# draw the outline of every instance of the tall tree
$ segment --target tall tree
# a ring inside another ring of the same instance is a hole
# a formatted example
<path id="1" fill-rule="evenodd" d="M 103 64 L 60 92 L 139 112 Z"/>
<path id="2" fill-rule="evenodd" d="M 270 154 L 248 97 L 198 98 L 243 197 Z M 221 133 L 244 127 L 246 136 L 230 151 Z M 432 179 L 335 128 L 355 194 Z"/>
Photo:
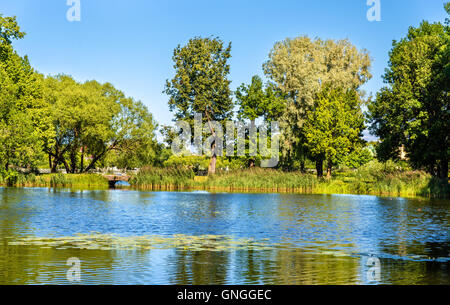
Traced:
<path id="1" fill-rule="evenodd" d="M 15 17 L 4 17 L 0 16 L 0 166 L 7 171 L 10 165 L 25 167 L 35 167 L 37 160 L 41 157 L 43 142 L 51 139 L 52 131 L 50 122 L 47 118 L 48 109 L 42 98 L 42 77 L 32 69 L 27 57 L 20 57 L 12 46 L 12 40 L 24 38 L 25 33 L 21 31 Z"/>
<path id="2" fill-rule="evenodd" d="M 415 168 L 425 168 L 433 175 L 446 180 L 448 176 L 450 115 L 449 109 L 450 59 L 450 46 L 449 25 L 424 21 L 418 28 L 410 27 L 407 36 L 399 41 L 394 41 L 390 54 L 389 66 L 383 78 L 388 85 L 379 92 L 376 99 L 369 107 L 372 132 L 380 138 L 381 142 L 378 148 L 378 157 L 384 160 L 398 158 L 400 147 L 404 147 L 411 163 Z M 450 10 L 448 2 L 445 9 Z"/>
<path id="3" fill-rule="evenodd" d="M 239 87 L 237 89 L 235 93 L 238 107 L 238 119 L 241 121 L 249 120 L 251 125 L 256 131 L 256 120 L 262 118 L 268 121 L 278 120 L 285 108 L 285 100 L 280 91 L 274 88 L 273 84 L 264 85 L 262 79 L 258 76 L 253 76 L 250 85 L 243 84 Z M 255 157 L 260 160 L 262 159 L 261 152 L 256 156 L 250 156 L 246 158 L 246 163 L 250 165 L 250 167 L 254 166 L 256 162 Z M 256 150 L 257 144 L 257 139 L 245 139 L 246 144 L 249 148 L 249 153 L 252 149 L 250 147 Z M 246 137 L 250 135 L 250 131 L 246 129 L 247 132 Z M 271 133 L 270 126 L 269 127 L 269 133 Z"/>
<path id="4" fill-rule="evenodd" d="M 216 131 L 212 125 L 212 121 L 223 123 L 232 116 L 233 105 L 228 77 L 230 70 L 228 60 L 231 56 L 231 42 L 226 48 L 220 39 L 216 38 L 203 38 L 198 37 L 190 39 L 186 46 L 182 47 L 180 45 L 174 50 L 173 59 L 174 63 L 175 75 L 172 80 L 167 80 L 166 84 L 165 93 L 169 95 L 169 106 L 171 111 L 175 113 L 175 120 L 181 120 L 189 122 L 193 127 L 194 117 L 197 112 L 203 114 L 203 123 L 208 124 L 211 134 L 216 138 Z M 209 173 L 214 173 L 217 159 L 216 144 L 214 140 L 211 146 L 212 155 L 209 167 Z"/>
<path id="5" fill-rule="evenodd" d="M 288 97 L 286 110 L 280 120 L 280 126 L 283 130 L 282 144 L 284 161 L 287 167 L 291 167 L 294 159 L 304 159 L 307 154 L 303 129 L 306 113 L 314 104 L 315 97 L 326 87 L 357 90 L 372 77 L 369 71 L 371 60 L 366 50 L 360 51 L 347 40 L 336 41 L 332 40 L 311 39 L 304 36 L 277 42 L 269 54 L 269 59 L 263 66 L 265 73 L 280 90 Z M 322 160 L 317 160 L 317 168 L 322 169 Z"/>
<path id="6" fill-rule="evenodd" d="M 361 100 L 358 94 L 355 90 L 346 90 L 325 88 L 317 97 L 314 103 L 314 107 L 307 111 L 304 127 L 304 132 L 306 140 L 305 144 L 313 158 L 317 160 L 326 160 L 327 172 L 327 179 L 331 178 L 333 165 L 343 161 L 346 156 L 356 149 L 362 142 L 362 131 L 364 128 L 364 116 L 361 109 Z M 321 177 L 323 173 L 318 170 L 317 176 Z"/>
<path id="7" fill-rule="evenodd" d="M 101 84 L 95 81 L 90 81 L 80 84 L 69 76 L 62 75 L 55 77 L 48 77 L 45 81 L 45 98 L 51 106 L 51 116 L 56 133 L 52 145 L 46 145 L 45 150 L 49 157 L 49 162 L 53 172 L 56 171 L 58 165 L 63 164 L 67 172 L 73 173 L 90 171 L 113 150 L 118 158 L 129 158 L 133 151 L 135 158 L 140 158 L 140 162 L 130 159 L 127 164 L 131 167 L 137 164 L 142 165 L 151 160 L 153 153 L 152 149 L 156 143 L 154 131 L 157 125 L 145 106 L 127 97 L 120 91 L 116 89 L 109 83 Z M 88 164 L 83 163 L 88 155 L 90 159 Z"/>

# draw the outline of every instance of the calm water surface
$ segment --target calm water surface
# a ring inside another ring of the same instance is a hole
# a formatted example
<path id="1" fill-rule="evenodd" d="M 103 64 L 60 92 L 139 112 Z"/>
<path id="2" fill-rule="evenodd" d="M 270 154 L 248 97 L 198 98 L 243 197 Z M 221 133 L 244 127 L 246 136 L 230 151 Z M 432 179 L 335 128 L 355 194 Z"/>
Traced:
<path id="1" fill-rule="evenodd" d="M 33 188 L 0 188 L 0 284 L 71 284 L 65 276 L 70 267 L 66 265 L 67 259 L 77 257 L 81 262 L 81 284 L 450 284 L 450 202 L 437 200 L 389 198 L 370 196 L 272 194 L 229 194 L 198 192 L 187 193 L 147 192 L 128 190 L 107 190 L 103 191 Z M 379 270 L 368 263 L 379 262 Z"/>

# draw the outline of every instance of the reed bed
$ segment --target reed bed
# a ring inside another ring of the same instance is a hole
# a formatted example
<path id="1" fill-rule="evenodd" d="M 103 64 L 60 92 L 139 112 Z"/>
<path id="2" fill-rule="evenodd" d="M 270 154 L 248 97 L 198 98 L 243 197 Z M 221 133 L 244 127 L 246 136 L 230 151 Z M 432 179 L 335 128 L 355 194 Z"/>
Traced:
<path id="1" fill-rule="evenodd" d="M 226 192 L 300 193 L 321 194 L 350 194 L 412 197 L 419 196 L 442 198 L 449 198 L 449 192 L 448 183 L 434 179 L 429 175 L 421 171 L 404 170 L 397 166 L 390 164 L 382 164 L 377 161 L 355 171 L 337 172 L 333 179 L 318 179 L 315 175 L 296 172 L 284 172 L 279 170 L 255 168 L 246 170 L 220 171 L 216 174 L 205 179 L 194 179 L 195 175 L 191 169 L 165 168 L 153 168 L 149 167 L 142 170 L 130 180 L 130 184 L 139 189 L 168 191 L 187 190 L 204 190 Z"/>
<path id="2" fill-rule="evenodd" d="M 227 171 L 220 171 L 215 175 L 207 177 L 196 177 L 192 169 L 181 167 L 144 167 L 136 174 L 132 176 L 129 182 L 131 187 L 142 190 L 159 191 L 171 191 L 202 190 L 222 192 L 246 192 L 279 193 L 337 194 L 351 194 L 412 197 L 419 196 L 437 198 L 449 198 L 450 192 L 447 181 L 438 180 L 433 178 L 425 172 L 405 169 L 392 162 L 384 163 L 374 161 L 355 171 L 337 171 L 332 179 L 318 179 L 315 175 L 296 172 L 285 172 L 280 170 L 256 168 Z M 106 178 L 96 174 L 51 174 L 47 175 L 19 174 L 8 180 L 0 180 L 0 185 L 7 186 L 52 187 L 83 187 L 108 188 L 108 182 Z"/>
<path id="3" fill-rule="evenodd" d="M 8 179 L 4 179 L 0 181 L 0 185 L 6 186 L 29 187 L 95 187 L 108 188 L 108 180 L 100 175 L 96 174 L 46 174 L 42 175 L 28 174 L 22 174 L 20 173 Z"/>

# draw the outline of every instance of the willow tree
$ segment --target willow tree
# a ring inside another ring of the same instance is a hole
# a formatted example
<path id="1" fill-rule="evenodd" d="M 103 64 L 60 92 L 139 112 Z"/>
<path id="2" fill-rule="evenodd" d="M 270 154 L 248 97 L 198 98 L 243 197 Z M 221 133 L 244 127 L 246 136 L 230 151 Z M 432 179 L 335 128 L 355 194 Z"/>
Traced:
<path id="1" fill-rule="evenodd" d="M 314 106 L 314 102 L 318 94 L 326 87 L 358 91 L 361 86 L 371 78 L 370 69 L 371 62 L 368 52 L 364 50 L 359 50 L 347 40 L 329 40 L 313 39 L 303 36 L 292 39 L 288 39 L 276 43 L 270 52 L 268 61 L 263 66 L 266 75 L 287 97 L 286 110 L 280 119 L 280 126 L 283 130 L 282 137 L 283 159 L 286 166 L 291 167 L 294 160 L 304 159 L 308 152 L 305 146 L 305 136 L 303 128 L 307 112 Z M 320 158 L 316 160 L 318 172 L 322 170 L 324 160 Z M 304 167 L 304 161 L 300 167 Z"/>
<path id="2" fill-rule="evenodd" d="M 207 124 L 211 133 L 214 138 L 216 137 L 216 131 L 212 123 L 213 121 L 223 123 L 232 116 L 233 103 L 231 95 L 230 84 L 228 77 L 230 70 L 228 60 L 231 56 L 231 43 L 225 47 L 222 41 L 217 38 L 203 38 L 197 37 L 192 39 L 183 47 L 179 46 L 174 50 L 173 59 L 174 63 L 175 75 L 172 80 L 167 80 L 166 84 L 165 93 L 169 95 L 169 106 L 171 111 L 175 113 L 175 121 L 184 121 L 189 122 L 191 128 L 194 124 L 194 118 L 197 113 L 202 114 L 203 123 Z M 209 167 L 209 173 L 215 173 L 215 169 L 217 156 L 216 141 L 213 141 L 211 145 L 211 159 Z"/>
<path id="3" fill-rule="evenodd" d="M 399 158 L 399 147 L 404 147 L 414 168 L 424 168 L 433 175 L 446 180 L 448 176 L 450 115 L 449 109 L 450 59 L 450 44 L 449 19 L 446 25 L 435 23 L 431 24 L 425 21 L 418 28 L 410 27 L 407 36 L 399 41 L 394 41 L 390 55 L 389 66 L 383 78 L 388 85 L 379 92 L 375 101 L 369 107 L 372 130 L 381 140 L 378 150 L 378 157 L 384 160 Z M 450 14 L 450 4 L 446 3 L 446 9 Z"/>

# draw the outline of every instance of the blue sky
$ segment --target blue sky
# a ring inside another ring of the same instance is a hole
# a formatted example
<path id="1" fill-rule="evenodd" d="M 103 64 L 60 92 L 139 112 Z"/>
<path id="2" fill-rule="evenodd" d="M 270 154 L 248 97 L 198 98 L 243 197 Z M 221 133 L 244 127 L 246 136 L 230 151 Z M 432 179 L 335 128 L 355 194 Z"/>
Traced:
<path id="1" fill-rule="evenodd" d="M 418 26 L 422 20 L 444 21 L 446 14 L 443 8 L 444 0 L 381 0 L 381 22 L 369 22 L 365 16 L 369 7 L 364 0 L 280 0 L 276 1 L 256 0 L 171 0 L 158 1 L 148 0 L 81 0 L 81 22 L 67 22 L 66 13 L 69 8 L 64 0 L 0 0 L 0 13 L 7 16 L 16 15 L 23 31 L 27 32 L 26 38 L 14 44 L 21 55 L 28 55 L 33 66 L 43 74 L 69 74 L 81 81 L 93 79 L 103 82 L 109 81 L 128 95 L 144 102 L 160 124 L 170 124 L 172 117 L 167 105 L 168 97 L 162 93 L 166 79 L 173 75 L 172 51 L 179 44 L 184 44 L 194 36 L 218 36 L 225 42 L 232 42 L 231 74 L 232 90 L 244 82 L 248 83 L 254 74 L 262 75 L 262 65 L 274 43 L 289 37 L 304 35 L 326 39 L 348 39 L 359 48 L 364 48 L 369 51 L 373 60 L 372 73 L 374 78 L 363 88 L 368 92 L 376 92 L 383 84 L 381 77 L 388 62 L 388 54 L 393 40 L 404 37 L 409 26 Z"/>

